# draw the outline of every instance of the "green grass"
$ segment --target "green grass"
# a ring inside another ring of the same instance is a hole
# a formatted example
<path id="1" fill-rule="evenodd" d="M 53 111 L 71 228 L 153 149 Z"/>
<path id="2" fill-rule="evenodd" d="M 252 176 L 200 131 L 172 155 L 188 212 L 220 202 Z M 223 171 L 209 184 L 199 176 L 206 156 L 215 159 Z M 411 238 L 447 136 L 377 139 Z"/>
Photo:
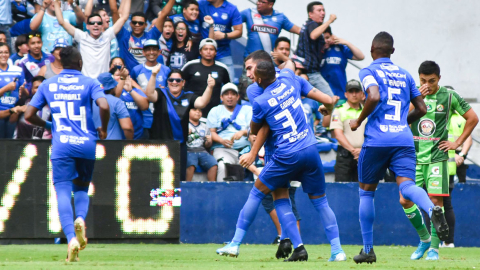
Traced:
<path id="1" fill-rule="evenodd" d="M 378 263 L 371 265 L 363 264 L 357 266 L 351 258 L 360 251 L 361 246 L 343 246 L 348 258 L 347 262 L 329 263 L 330 247 L 326 245 L 308 245 L 309 262 L 285 263 L 273 258 L 277 246 L 269 245 L 243 245 L 240 250 L 241 252 L 239 258 L 222 257 L 215 254 L 215 250 L 222 246 L 215 244 L 201 245 L 181 244 L 177 245 L 133 244 L 92 244 L 80 253 L 81 262 L 68 264 L 64 262 L 67 245 L 6 245 L 0 246 L 0 269 L 143 269 L 249 269 L 324 269 L 328 268 L 345 269 L 367 268 L 374 269 L 480 269 L 480 248 L 464 248 L 440 249 L 440 261 L 433 262 L 422 259 L 418 261 L 410 261 L 409 258 L 415 247 L 386 246 L 379 246 L 375 247 Z"/>

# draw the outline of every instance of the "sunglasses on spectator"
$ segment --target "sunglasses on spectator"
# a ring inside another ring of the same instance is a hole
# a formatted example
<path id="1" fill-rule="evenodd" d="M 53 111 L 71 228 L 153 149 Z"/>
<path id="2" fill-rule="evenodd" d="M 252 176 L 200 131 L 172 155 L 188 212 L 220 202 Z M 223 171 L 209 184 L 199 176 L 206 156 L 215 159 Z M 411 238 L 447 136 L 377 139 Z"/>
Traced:
<path id="1" fill-rule="evenodd" d="M 142 26 L 146 23 L 145 22 L 139 21 L 131 21 L 133 25 L 137 25 Z"/>
<path id="2" fill-rule="evenodd" d="M 179 78 L 169 78 L 167 81 L 171 83 L 172 83 L 174 82 L 179 83 L 183 81 L 183 79 Z"/>
<path id="3" fill-rule="evenodd" d="M 101 21 L 91 21 L 87 23 L 90 25 L 96 25 L 94 24 L 98 25 L 102 25 L 104 23 Z"/>
<path id="4" fill-rule="evenodd" d="M 39 37 L 40 39 L 41 35 L 39 34 L 33 34 L 28 36 L 29 39 L 35 37 Z"/>

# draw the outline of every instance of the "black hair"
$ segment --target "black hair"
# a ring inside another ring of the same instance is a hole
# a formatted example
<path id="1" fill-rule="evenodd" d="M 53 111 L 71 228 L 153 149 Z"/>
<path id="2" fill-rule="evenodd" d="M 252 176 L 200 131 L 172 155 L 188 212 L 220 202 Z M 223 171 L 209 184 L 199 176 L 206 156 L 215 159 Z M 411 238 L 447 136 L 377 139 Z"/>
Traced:
<path id="1" fill-rule="evenodd" d="M 272 58 L 271 58 L 270 54 L 263 50 L 258 50 L 251 53 L 245 58 L 244 63 L 251 59 L 256 62 L 263 60 L 264 61 L 268 61 L 268 60 L 273 62 Z"/>
<path id="2" fill-rule="evenodd" d="M 0 43 L 0 47 L 6 46 L 8 48 L 9 54 L 10 55 L 11 54 L 11 50 L 7 43 L 1 42 Z"/>
<path id="3" fill-rule="evenodd" d="M 272 61 L 261 61 L 257 63 L 255 71 L 255 76 L 260 79 L 265 80 L 274 81 L 276 77 L 276 74 L 275 67 Z"/>
<path id="4" fill-rule="evenodd" d="M 169 73 L 167 78 L 170 78 L 171 75 L 177 73 L 175 74 L 180 74 L 181 78 L 184 79 L 184 75 L 182 71 L 179 69 L 172 69 L 170 73 Z"/>
<path id="5" fill-rule="evenodd" d="M 25 44 L 27 44 L 27 36 L 25 35 L 22 35 L 18 36 L 15 42 L 15 47 L 17 54 L 20 50 L 19 49 L 19 47 Z"/>
<path id="6" fill-rule="evenodd" d="M 6 33 L 7 32 L 1 31 L 0 32 L 0 36 L 1 34 L 5 35 L 5 38 L 7 36 Z"/>
<path id="7" fill-rule="evenodd" d="M 332 32 L 331 27 L 329 26 L 325 29 L 324 33 L 329 33 L 327 34 L 333 35 Z"/>
<path id="8" fill-rule="evenodd" d="M 375 36 L 372 42 L 374 49 L 378 51 L 381 55 L 388 56 L 392 54 L 394 47 L 393 48 L 394 43 L 394 39 L 393 38 L 389 33 L 382 31 Z"/>
<path id="9" fill-rule="evenodd" d="M 322 5 L 323 7 L 323 3 L 318 1 L 313 1 L 315 2 L 310 2 L 307 6 L 307 13 L 313 12 L 314 6 L 318 5 Z"/>
<path id="10" fill-rule="evenodd" d="M 184 40 L 184 44 L 187 44 L 192 35 L 188 26 L 185 21 L 179 21 L 174 24 L 174 32 L 175 30 L 179 24 L 184 24 L 186 29 L 186 34 Z M 178 41 L 176 37 L 175 32 L 173 35 L 173 39 L 174 49 L 176 46 L 177 43 L 178 45 Z"/>
<path id="11" fill-rule="evenodd" d="M 440 68 L 438 64 L 436 62 L 427 60 L 422 63 L 419 68 L 418 71 L 419 74 L 429 75 L 434 74 L 440 77 Z"/>
<path id="12" fill-rule="evenodd" d="M 164 24 L 167 22 L 171 22 L 173 26 L 174 23 L 172 19 L 168 17 L 166 18 L 165 19 Z"/>
<path id="13" fill-rule="evenodd" d="M 183 3 L 183 9 L 187 9 L 189 6 L 190 5 L 192 4 L 197 6 L 198 8 L 199 6 L 199 5 L 197 1 L 195 0 L 185 0 Z"/>
<path id="14" fill-rule="evenodd" d="M 41 40 L 42 36 L 42 35 L 40 31 L 34 30 L 35 31 L 30 31 L 32 32 L 28 33 L 27 38 L 27 44 L 28 42 L 31 38 L 38 36 Z"/>
<path id="15" fill-rule="evenodd" d="M 110 61 L 109 66 L 111 66 L 114 60 L 117 59 L 121 59 L 123 63 L 124 66 L 125 64 L 125 60 L 124 62 L 123 58 L 116 56 L 118 57 L 113 57 Z"/>
<path id="16" fill-rule="evenodd" d="M 75 47 L 71 46 L 67 46 L 67 47 L 61 49 L 60 54 L 62 66 L 66 69 L 73 69 L 80 70 L 80 65 L 79 63 L 82 58 L 80 52 Z"/>
<path id="17" fill-rule="evenodd" d="M 99 13 L 95 13 L 91 14 L 89 17 L 88 15 L 87 22 L 87 23 L 91 21 L 89 20 L 94 17 L 99 17 L 101 20 L 103 26 L 103 19 L 100 15 Z"/>
<path id="18" fill-rule="evenodd" d="M 146 21 L 147 21 L 145 13 L 144 13 L 140 11 L 136 12 L 135 12 L 131 15 L 132 21 L 134 16 L 135 17 L 137 16 L 139 17 L 143 17 L 146 23 Z"/>
<path id="19" fill-rule="evenodd" d="M 290 38 L 289 40 L 287 37 L 280 37 L 278 38 L 277 38 L 276 42 L 275 40 L 274 48 L 277 48 L 279 43 L 282 42 L 287 42 L 290 46 L 291 44 Z"/>
<path id="20" fill-rule="evenodd" d="M 38 81 L 42 82 L 46 80 L 47 79 L 43 76 L 35 76 L 32 80 L 32 84 L 37 81 Z"/>
<path id="21" fill-rule="evenodd" d="M 267 1 L 275 4 L 275 1 L 277 0 L 267 0 Z"/>

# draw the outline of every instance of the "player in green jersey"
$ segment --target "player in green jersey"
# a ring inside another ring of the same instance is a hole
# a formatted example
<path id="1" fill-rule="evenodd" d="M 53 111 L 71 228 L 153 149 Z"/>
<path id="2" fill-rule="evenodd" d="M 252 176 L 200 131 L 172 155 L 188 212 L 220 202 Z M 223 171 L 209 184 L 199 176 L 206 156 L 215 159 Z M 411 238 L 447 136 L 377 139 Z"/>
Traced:
<path id="1" fill-rule="evenodd" d="M 449 195 L 449 176 L 447 168 L 448 150 L 456 149 L 465 142 L 478 122 L 478 117 L 467 102 L 454 91 L 438 85 L 440 78 L 440 67 L 434 61 L 424 61 L 419 68 L 419 74 L 421 86 L 419 89 L 427 106 L 427 114 L 410 125 L 413 134 L 417 158 L 416 175 L 416 184 L 421 187 L 425 185 L 430 198 L 434 204 L 443 207 L 443 198 Z M 400 193 L 400 201 L 408 218 L 419 234 L 421 241 L 416 251 L 412 254 L 411 260 L 419 260 L 429 248 L 426 260 L 438 260 L 439 237 L 443 239 L 449 235 L 437 235 L 435 228 L 431 226 L 431 237 L 428 232 L 420 211 L 414 203 L 403 198 Z M 466 121 L 463 133 L 454 141 L 448 141 L 448 130 L 451 117 L 456 110 Z"/>

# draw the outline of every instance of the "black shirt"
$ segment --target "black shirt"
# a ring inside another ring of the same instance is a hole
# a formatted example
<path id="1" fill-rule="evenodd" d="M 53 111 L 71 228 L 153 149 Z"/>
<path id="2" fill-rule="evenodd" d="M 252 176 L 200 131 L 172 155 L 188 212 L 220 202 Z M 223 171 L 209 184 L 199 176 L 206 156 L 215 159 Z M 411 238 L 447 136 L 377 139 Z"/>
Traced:
<path id="1" fill-rule="evenodd" d="M 230 81 L 228 69 L 223 63 L 216 61 L 214 65 L 210 66 L 205 66 L 202 64 L 200 59 L 189 61 L 183 68 L 184 78 L 186 80 L 185 89 L 188 89 L 198 95 L 202 96 L 207 86 L 208 75 L 211 74 L 216 81 L 215 86 L 213 89 L 211 99 L 209 103 L 202 111 L 204 117 L 207 117 L 209 111 L 214 107 L 220 104 L 220 94 L 222 86 Z"/>
<path id="2" fill-rule="evenodd" d="M 315 40 L 311 39 L 310 35 L 320 24 L 310 19 L 302 26 L 299 38 L 296 55 L 305 59 L 305 61 L 303 64 L 308 73 L 320 72 L 320 64 L 323 57 L 323 50 L 325 43 L 324 39 L 323 34 Z"/>
<path id="3" fill-rule="evenodd" d="M 186 45 L 182 46 L 184 47 L 179 48 L 174 44 L 170 52 L 169 58 L 168 58 L 167 62 L 167 66 L 168 66 L 172 69 L 182 69 L 184 65 L 188 62 L 192 60 L 198 59 L 199 55 L 199 44 L 197 43 L 193 43 L 190 51 L 186 51 Z"/>
<path id="4" fill-rule="evenodd" d="M 153 122 L 150 131 L 150 139 L 168 140 L 172 140 L 174 139 L 169 116 L 169 113 L 176 113 L 180 119 L 183 132 L 184 141 L 187 141 L 189 117 L 189 112 L 194 106 L 195 100 L 199 97 L 195 93 L 183 91 L 181 95 L 176 98 L 171 95 L 168 89 L 165 89 L 167 96 L 158 88 L 156 90 L 158 94 L 158 100 L 154 104 Z M 167 97 L 170 100 L 176 112 L 168 112 Z"/>

